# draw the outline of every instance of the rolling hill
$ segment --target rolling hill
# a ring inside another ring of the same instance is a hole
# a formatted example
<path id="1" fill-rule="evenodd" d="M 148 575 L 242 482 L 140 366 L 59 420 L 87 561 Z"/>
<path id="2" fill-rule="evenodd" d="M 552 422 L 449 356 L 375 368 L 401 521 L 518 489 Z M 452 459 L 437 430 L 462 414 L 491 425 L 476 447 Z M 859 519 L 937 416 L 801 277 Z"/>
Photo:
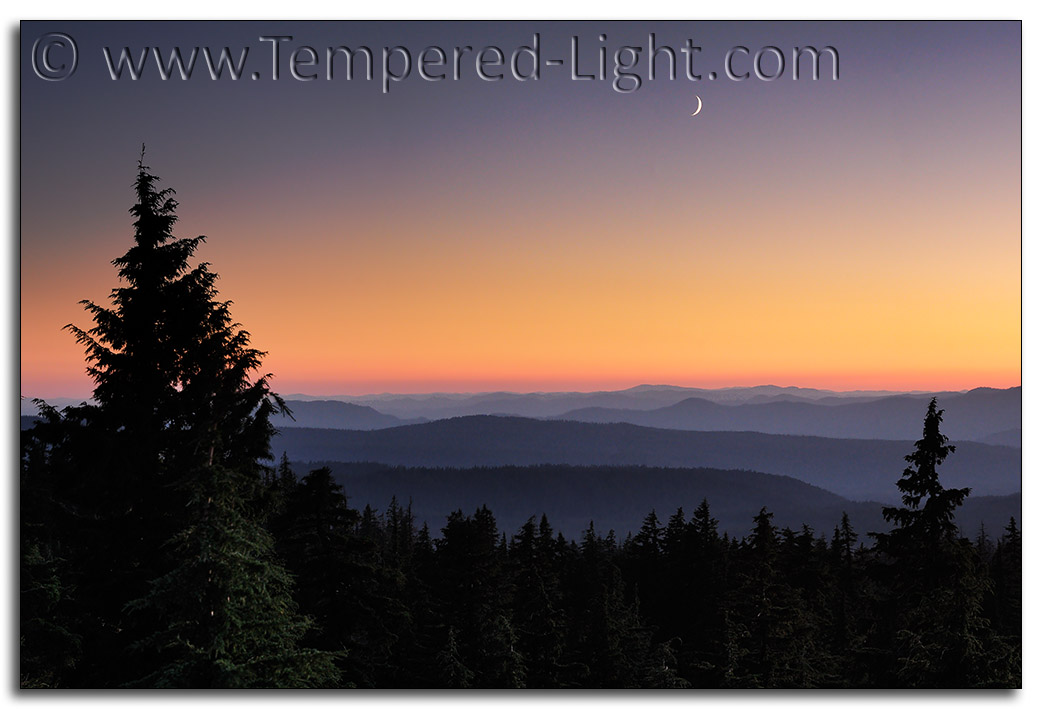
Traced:
<path id="1" fill-rule="evenodd" d="M 273 423 L 280 428 L 306 427 L 311 428 L 328 428 L 362 430 L 374 430 L 424 421 L 414 419 L 408 420 L 380 412 L 368 406 L 332 400 L 286 400 L 287 406 L 291 409 L 292 418 L 279 416 L 273 417 Z"/>

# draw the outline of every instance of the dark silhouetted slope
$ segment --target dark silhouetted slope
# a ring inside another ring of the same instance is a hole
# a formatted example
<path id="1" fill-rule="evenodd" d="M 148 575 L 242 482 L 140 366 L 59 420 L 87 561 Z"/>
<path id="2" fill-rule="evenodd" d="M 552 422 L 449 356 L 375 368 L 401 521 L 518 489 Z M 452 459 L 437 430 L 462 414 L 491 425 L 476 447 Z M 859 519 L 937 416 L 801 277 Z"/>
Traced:
<path id="1" fill-rule="evenodd" d="M 332 400 L 317 400 L 311 401 L 287 400 L 287 404 L 292 412 L 292 417 L 275 417 L 274 422 L 278 428 L 306 427 L 313 428 L 329 428 L 363 430 L 372 430 L 397 426 L 415 422 L 379 412 L 372 407 Z"/>

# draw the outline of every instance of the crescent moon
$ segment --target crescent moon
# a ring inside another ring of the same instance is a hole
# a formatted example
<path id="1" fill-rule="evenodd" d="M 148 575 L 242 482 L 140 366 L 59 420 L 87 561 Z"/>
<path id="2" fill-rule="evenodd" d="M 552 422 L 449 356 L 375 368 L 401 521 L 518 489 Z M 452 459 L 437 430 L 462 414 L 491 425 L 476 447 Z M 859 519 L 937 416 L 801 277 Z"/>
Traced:
<path id="1" fill-rule="evenodd" d="M 702 101 L 700 97 L 696 95 L 696 99 L 698 100 L 698 104 L 697 109 L 690 115 L 692 116 L 696 116 L 701 111 L 702 107 Z"/>

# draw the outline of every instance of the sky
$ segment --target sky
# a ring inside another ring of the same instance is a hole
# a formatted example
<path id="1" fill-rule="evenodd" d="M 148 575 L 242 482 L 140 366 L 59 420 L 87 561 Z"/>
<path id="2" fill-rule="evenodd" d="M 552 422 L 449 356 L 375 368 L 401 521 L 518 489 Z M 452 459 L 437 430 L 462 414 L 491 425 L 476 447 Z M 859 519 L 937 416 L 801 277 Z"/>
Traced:
<path id="1" fill-rule="evenodd" d="M 118 283 L 111 261 L 130 247 L 133 179 L 141 143 L 147 144 L 147 164 L 179 195 L 179 236 L 208 235 L 200 254 L 220 276 L 220 293 L 260 349 L 280 393 L 357 394 L 384 392 L 609 389 L 650 383 L 717 387 L 768 383 L 838 389 L 951 390 L 1021 384 L 1021 39 L 1019 23 L 617 23 L 525 23 L 23 23 L 21 29 L 21 391 L 27 397 L 88 396 L 82 349 L 62 326 L 91 324 L 79 300 L 102 302 Z M 542 66 L 539 80 L 483 82 L 465 54 L 459 80 L 424 81 L 417 73 L 381 92 L 381 48 L 403 46 L 418 60 L 424 47 L 498 46 L 509 56 L 538 33 Z M 210 81 L 201 65 L 191 80 L 160 80 L 152 57 L 140 80 L 111 80 L 103 50 L 178 47 L 249 48 L 244 79 Z M 78 44 L 78 69 L 63 81 L 42 80 L 28 60 L 37 37 L 63 31 Z M 368 45 L 376 53 L 375 81 L 325 79 L 325 47 Z M 774 81 L 705 79 L 739 45 L 733 66 L 743 73 L 760 47 L 779 47 L 786 59 L 785 73 Z M 839 56 L 839 80 L 792 80 L 791 48 L 834 46 Z M 622 45 L 642 46 L 640 89 L 625 94 L 612 90 L 612 55 Z M 647 81 L 648 33 L 677 52 L 679 78 L 665 81 L 669 61 L 659 58 L 657 80 Z M 318 49 L 317 80 L 292 78 L 288 55 L 306 45 Z M 581 74 L 595 73 L 600 46 L 609 50 L 606 80 L 572 81 L 567 70 L 574 40 Z M 688 39 L 702 50 L 694 58 L 700 82 L 685 80 L 682 48 Z M 271 77 L 273 35 L 294 37 L 280 44 L 280 78 Z"/>

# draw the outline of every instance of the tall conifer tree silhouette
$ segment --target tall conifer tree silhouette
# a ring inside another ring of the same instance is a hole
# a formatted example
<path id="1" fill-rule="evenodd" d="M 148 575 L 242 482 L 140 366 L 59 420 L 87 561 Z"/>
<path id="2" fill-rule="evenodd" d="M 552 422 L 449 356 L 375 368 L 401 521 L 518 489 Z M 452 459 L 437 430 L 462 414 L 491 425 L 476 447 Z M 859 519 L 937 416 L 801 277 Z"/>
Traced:
<path id="1" fill-rule="evenodd" d="M 230 302 L 217 299 L 216 275 L 205 262 L 192 266 L 189 262 L 206 237 L 174 238 L 177 205 L 172 189 L 157 189 L 158 178 L 143 164 L 144 149 L 135 182 L 134 245 L 115 261 L 122 284 L 111 293 L 111 308 L 83 301 L 96 324 L 89 330 L 68 326 L 85 348 L 96 404 L 77 413 L 84 426 L 97 428 L 97 443 L 116 452 L 101 483 L 110 494 L 116 536 L 124 536 L 130 547 L 120 571 L 129 580 L 119 595 L 127 600 L 116 623 L 126 623 L 131 647 L 139 655 L 125 679 L 136 685 L 193 687 L 326 686 L 335 682 L 336 674 L 328 654 L 300 650 L 297 643 L 309 625 L 292 604 L 290 578 L 275 560 L 272 540 L 256 517 L 264 459 L 270 458 L 271 414 L 286 407 L 269 389 L 269 375 L 255 376 L 264 354 L 250 346 L 248 333 L 231 320 Z"/>
<path id="2" fill-rule="evenodd" d="M 879 570 L 887 585 L 884 599 L 893 628 L 880 627 L 891 661 L 879 684 L 915 687 L 954 687 L 987 684 L 985 646 L 992 644 L 990 628 L 982 613 L 982 598 L 988 584 L 974 558 L 976 553 L 968 540 L 962 537 L 954 520 L 955 511 L 970 493 L 970 488 L 945 488 L 940 481 L 938 468 L 955 449 L 940 431 L 942 413 L 935 398 L 930 401 L 923 425 L 923 434 L 905 460 L 910 464 L 896 484 L 902 494 L 903 507 L 883 507 L 883 517 L 897 526 L 888 533 L 871 533 L 889 565 Z"/>
<path id="3" fill-rule="evenodd" d="M 909 464 L 897 485 L 902 494 L 903 507 L 883 507 L 884 519 L 896 523 L 897 529 L 886 535 L 875 535 L 885 546 L 907 542 L 930 545 L 952 540 L 958 531 L 954 521 L 955 510 L 971 492 L 969 488 L 945 488 L 941 485 L 938 468 L 955 448 L 940 431 L 943 411 L 937 408 L 937 401 L 935 397 L 930 402 L 924 421 L 922 438 L 915 443 L 915 451 L 904 458 Z"/>

